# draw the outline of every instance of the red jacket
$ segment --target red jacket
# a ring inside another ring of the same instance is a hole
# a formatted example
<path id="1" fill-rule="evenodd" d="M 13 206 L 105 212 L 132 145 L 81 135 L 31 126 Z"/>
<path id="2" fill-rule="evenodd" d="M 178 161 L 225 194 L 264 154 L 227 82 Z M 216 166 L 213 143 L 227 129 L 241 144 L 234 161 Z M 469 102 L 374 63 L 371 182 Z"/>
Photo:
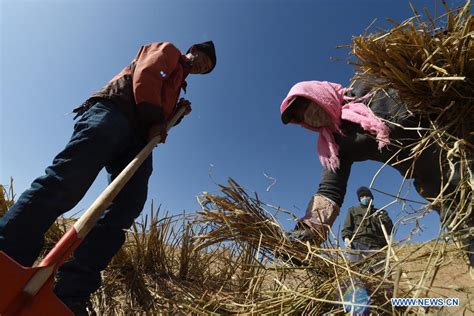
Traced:
<path id="1" fill-rule="evenodd" d="M 135 126 L 144 131 L 148 129 L 151 124 L 162 123 L 168 120 L 173 113 L 182 87 L 188 74 L 187 65 L 182 53 L 172 44 L 168 42 L 156 42 L 141 47 L 134 60 L 110 81 L 99 91 L 94 94 L 89 100 L 100 99 L 110 100 L 115 105 L 132 121 Z"/>

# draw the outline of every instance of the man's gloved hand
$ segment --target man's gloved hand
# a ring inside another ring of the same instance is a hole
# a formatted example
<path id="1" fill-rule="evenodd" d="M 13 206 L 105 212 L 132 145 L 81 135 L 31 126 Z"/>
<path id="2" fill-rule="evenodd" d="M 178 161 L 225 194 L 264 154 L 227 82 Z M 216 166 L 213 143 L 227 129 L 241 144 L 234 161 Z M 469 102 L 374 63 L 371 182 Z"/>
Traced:
<path id="1" fill-rule="evenodd" d="M 185 107 L 185 110 L 183 116 L 185 116 L 191 113 L 192 109 L 191 106 L 191 102 L 189 100 L 182 98 L 180 98 L 177 104 L 177 108 L 180 109 L 181 107 Z"/>
<path id="2" fill-rule="evenodd" d="M 155 137 L 159 135 L 161 136 L 161 143 L 165 143 L 167 136 L 167 124 L 166 122 L 162 124 L 155 124 L 151 126 L 148 132 L 148 138 L 147 140 L 148 142 Z M 183 115 L 183 117 L 191 113 L 192 110 L 190 101 L 183 98 L 180 98 L 177 104 L 177 110 L 184 107 L 185 109 Z M 182 117 L 181 117 L 178 122 L 177 121 L 176 125 L 181 121 Z"/>
<path id="3" fill-rule="evenodd" d="M 346 237 L 344 240 L 344 242 L 346 249 L 350 249 L 352 248 L 351 245 L 350 239 Z"/>
<path id="4" fill-rule="evenodd" d="M 182 98 L 180 98 L 176 106 L 175 113 L 179 111 L 183 108 L 184 108 L 184 111 L 177 121 L 174 126 L 175 126 L 181 123 L 182 119 L 186 116 L 191 113 L 192 109 L 191 107 L 191 103 L 189 100 Z"/>

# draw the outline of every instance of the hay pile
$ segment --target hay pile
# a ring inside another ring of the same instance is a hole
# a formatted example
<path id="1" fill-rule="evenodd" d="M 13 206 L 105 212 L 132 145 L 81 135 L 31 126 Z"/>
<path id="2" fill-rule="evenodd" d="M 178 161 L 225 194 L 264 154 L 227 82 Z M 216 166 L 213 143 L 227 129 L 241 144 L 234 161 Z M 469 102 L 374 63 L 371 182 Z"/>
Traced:
<path id="1" fill-rule="evenodd" d="M 232 179 L 227 185 L 221 185 L 221 194 L 206 194 L 200 197 L 204 208 L 197 213 L 170 216 L 152 208 L 141 222 L 134 225 L 128 233 L 126 243 L 103 274 L 103 285 L 93 296 L 94 309 L 100 315 L 156 313 L 209 315 L 236 314 L 264 314 L 321 315 L 325 313 L 344 313 L 344 305 L 349 306 L 351 289 L 355 287 L 370 295 L 357 308 L 368 309 L 379 315 L 402 314 L 406 309 L 399 308 L 393 309 L 389 302 L 391 296 L 408 297 L 419 295 L 453 296 L 452 292 L 444 292 L 446 284 L 425 284 L 436 276 L 437 270 L 451 264 L 450 258 L 459 257 L 459 250 L 446 242 L 429 243 L 412 250 L 392 244 L 379 253 L 356 264 L 349 264 L 337 243 L 330 239 L 322 248 L 290 240 L 275 217 L 284 210 L 265 204 L 255 196 L 251 196 Z M 54 244 L 73 221 L 60 219 L 46 236 L 48 246 Z M 411 275 L 405 268 L 408 263 L 416 263 L 417 274 Z M 469 295 L 474 295 L 474 286 L 460 289 Z M 437 311 L 433 308 L 426 310 L 411 310 L 416 313 Z M 462 309 L 470 310 L 464 299 Z M 298 259 L 296 265 L 293 258 Z"/>
<path id="2" fill-rule="evenodd" d="M 93 298 L 95 311 L 100 315 L 168 312 L 172 314 L 194 313 L 199 315 L 220 314 L 297 314 L 319 315 L 329 312 L 343 312 L 342 300 L 352 286 L 364 287 L 371 295 L 360 308 L 370 308 L 379 314 L 392 314 L 391 307 L 387 303 L 392 294 L 393 284 L 392 271 L 380 269 L 377 274 L 369 268 L 384 259 L 385 255 L 374 256 L 354 266 L 349 265 L 340 249 L 330 243 L 324 249 L 290 240 L 275 217 L 277 212 L 256 197 L 252 197 L 232 179 L 229 184 L 220 186 L 222 195 L 206 194 L 200 198 L 204 205 L 202 210 L 192 215 L 169 216 L 152 210 L 141 223 L 134 225 L 127 235 L 127 241 L 105 272 L 103 285 Z M 299 264 L 295 264 L 290 258 L 298 258 Z"/>
<path id="3" fill-rule="evenodd" d="M 467 1 L 463 7 L 451 10 L 442 0 L 446 13 L 433 18 L 425 8 L 423 17 L 412 7 L 415 16 L 401 23 L 394 23 L 394 27 L 390 30 L 353 38 L 352 53 L 356 58 L 354 64 L 357 70 L 355 80 L 362 80 L 375 89 L 394 89 L 398 91 L 400 99 L 406 103 L 409 110 L 420 117 L 419 140 L 411 150 L 412 154 L 410 158 L 413 162 L 426 150 L 432 150 L 433 146 L 441 147 L 440 167 L 450 171 L 448 179 L 443 179 L 439 194 L 424 209 L 437 208 L 443 216 L 442 227 L 433 247 L 427 253 L 424 271 L 418 275 L 417 290 L 413 293 L 413 297 L 424 297 L 431 291 L 435 291 L 434 286 L 441 265 L 449 260 L 447 249 L 451 249 L 449 242 L 454 241 L 458 248 L 465 250 L 468 239 L 474 237 L 474 223 L 473 200 L 474 178 L 473 174 L 474 132 L 474 22 L 471 12 L 471 1 Z M 447 184 L 455 174 L 459 175 L 459 182 L 454 189 L 448 190 Z M 459 251 L 456 255 L 465 258 Z M 413 167 L 407 174 L 414 172 Z M 428 122 L 427 126 L 421 122 Z"/>
<path id="4" fill-rule="evenodd" d="M 348 263 L 343 252 L 332 238 L 322 247 L 316 247 L 290 239 L 275 218 L 282 210 L 264 203 L 256 196 L 251 196 L 233 180 L 229 180 L 228 185 L 220 185 L 221 194 L 205 194 L 200 197 L 203 207 L 195 215 L 168 216 L 160 217 L 158 213 L 153 213 L 130 231 L 126 244 L 104 274 L 104 286 L 94 295 L 94 306 L 99 314 L 150 312 L 193 313 L 201 315 L 218 314 L 239 314 L 258 315 L 262 314 L 321 315 L 327 313 L 344 313 L 344 304 L 348 309 L 352 287 L 370 295 L 357 308 L 368 310 L 377 315 L 397 315 L 408 311 L 416 314 L 441 311 L 436 308 L 393 308 L 390 303 L 390 297 L 461 297 L 461 306 L 457 309 L 457 313 L 474 311 L 469 301 L 474 292 L 474 282 L 461 285 L 433 281 L 441 275 L 449 280 L 454 276 L 450 266 L 457 263 L 456 275 L 466 265 L 459 259 L 461 251 L 446 239 L 439 239 L 415 246 L 392 243 L 373 256 L 355 264 Z M 402 224 L 398 221 L 395 229 Z"/>

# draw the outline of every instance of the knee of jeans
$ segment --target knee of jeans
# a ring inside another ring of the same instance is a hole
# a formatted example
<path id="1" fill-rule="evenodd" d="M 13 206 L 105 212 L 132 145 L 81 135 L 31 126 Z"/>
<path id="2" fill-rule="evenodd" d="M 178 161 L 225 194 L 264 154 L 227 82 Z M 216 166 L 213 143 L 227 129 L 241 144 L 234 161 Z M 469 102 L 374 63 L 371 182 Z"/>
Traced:
<path id="1" fill-rule="evenodd" d="M 135 185 L 135 188 L 133 194 L 133 198 L 134 199 L 130 200 L 132 205 L 131 207 L 136 209 L 137 211 L 131 213 L 134 214 L 134 218 L 138 217 L 142 210 L 144 206 L 148 196 L 148 182 L 153 170 L 151 158 L 150 156 L 149 158 L 145 160 L 141 167 L 136 175 L 139 179 Z"/>
<path id="2" fill-rule="evenodd" d="M 125 216 L 125 220 L 123 222 L 124 228 L 129 228 L 133 223 L 140 215 L 142 212 L 145 205 L 146 198 L 143 199 L 135 204 L 134 208 L 128 213 L 128 216 Z"/>
<path id="3" fill-rule="evenodd" d="M 150 155 L 143 163 L 141 167 L 142 170 L 140 171 L 144 174 L 142 175 L 146 180 L 147 183 L 148 181 L 148 179 L 151 175 L 153 171 L 152 157 L 151 153 Z"/>
<path id="4" fill-rule="evenodd" d="M 135 188 L 133 194 L 133 200 L 131 200 L 131 204 L 136 208 L 140 210 L 137 212 L 136 217 L 139 215 L 144 206 L 148 196 L 148 181 L 151 175 L 153 170 L 151 161 L 151 157 L 145 160 L 143 164 L 136 175 L 139 179 L 134 186 Z"/>
<path id="5" fill-rule="evenodd" d="M 65 181 L 63 177 L 56 174 L 56 173 L 51 167 L 47 167 L 45 175 L 35 179 L 30 190 L 28 190 L 28 195 L 24 198 L 30 200 L 34 199 L 38 202 L 41 201 L 43 202 L 54 203 L 54 207 L 59 212 L 55 215 L 58 216 L 75 206 L 85 194 L 88 187 L 77 181 L 71 183 L 71 181 Z"/>
<path id="6" fill-rule="evenodd" d="M 121 192 L 114 202 L 113 207 L 107 212 L 103 224 L 110 225 L 124 229 L 128 229 L 133 223 L 137 217 L 141 214 L 148 196 L 148 180 L 152 172 L 152 168 L 151 157 L 145 161 L 134 176 L 131 182 L 129 182 L 125 190 Z"/>
<path id="7" fill-rule="evenodd" d="M 117 227 L 121 229 L 128 229 L 133 223 L 140 215 L 145 205 L 147 194 L 142 192 L 143 193 L 135 195 L 127 203 L 121 204 L 120 209 L 112 210 L 110 216 L 104 224 L 113 226 Z"/>

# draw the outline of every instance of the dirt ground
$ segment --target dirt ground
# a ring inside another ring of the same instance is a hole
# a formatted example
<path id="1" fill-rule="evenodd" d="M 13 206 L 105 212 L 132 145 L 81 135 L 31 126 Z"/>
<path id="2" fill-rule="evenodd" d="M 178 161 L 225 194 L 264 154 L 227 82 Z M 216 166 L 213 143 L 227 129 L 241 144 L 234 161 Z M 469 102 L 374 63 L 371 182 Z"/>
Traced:
<path id="1" fill-rule="evenodd" d="M 435 315 L 474 315 L 474 283 L 469 274 L 469 268 L 466 261 L 461 251 L 453 244 L 448 246 L 446 254 L 437 262 L 433 257 L 432 263 L 438 262 L 439 268 L 430 291 L 422 291 L 419 297 L 429 297 L 460 298 L 460 307 L 446 307 L 440 311 L 432 310 L 425 310 L 425 313 L 432 313 Z M 409 285 L 408 281 L 413 284 L 418 283 L 424 273 L 428 275 L 433 275 L 434 271 L 427 271 L 427 266 L 430 261 L 430 257 L 431 251 L 435 245 L 431 244 L 420 249 L 418 244 L 411 244 L 398 250 L 397 254 L 401 260 L 405 261 L 402 265 L 402 271 L 407 274 L 401 276 L 400 285 L 401 289 L 406 289 Z"/>

